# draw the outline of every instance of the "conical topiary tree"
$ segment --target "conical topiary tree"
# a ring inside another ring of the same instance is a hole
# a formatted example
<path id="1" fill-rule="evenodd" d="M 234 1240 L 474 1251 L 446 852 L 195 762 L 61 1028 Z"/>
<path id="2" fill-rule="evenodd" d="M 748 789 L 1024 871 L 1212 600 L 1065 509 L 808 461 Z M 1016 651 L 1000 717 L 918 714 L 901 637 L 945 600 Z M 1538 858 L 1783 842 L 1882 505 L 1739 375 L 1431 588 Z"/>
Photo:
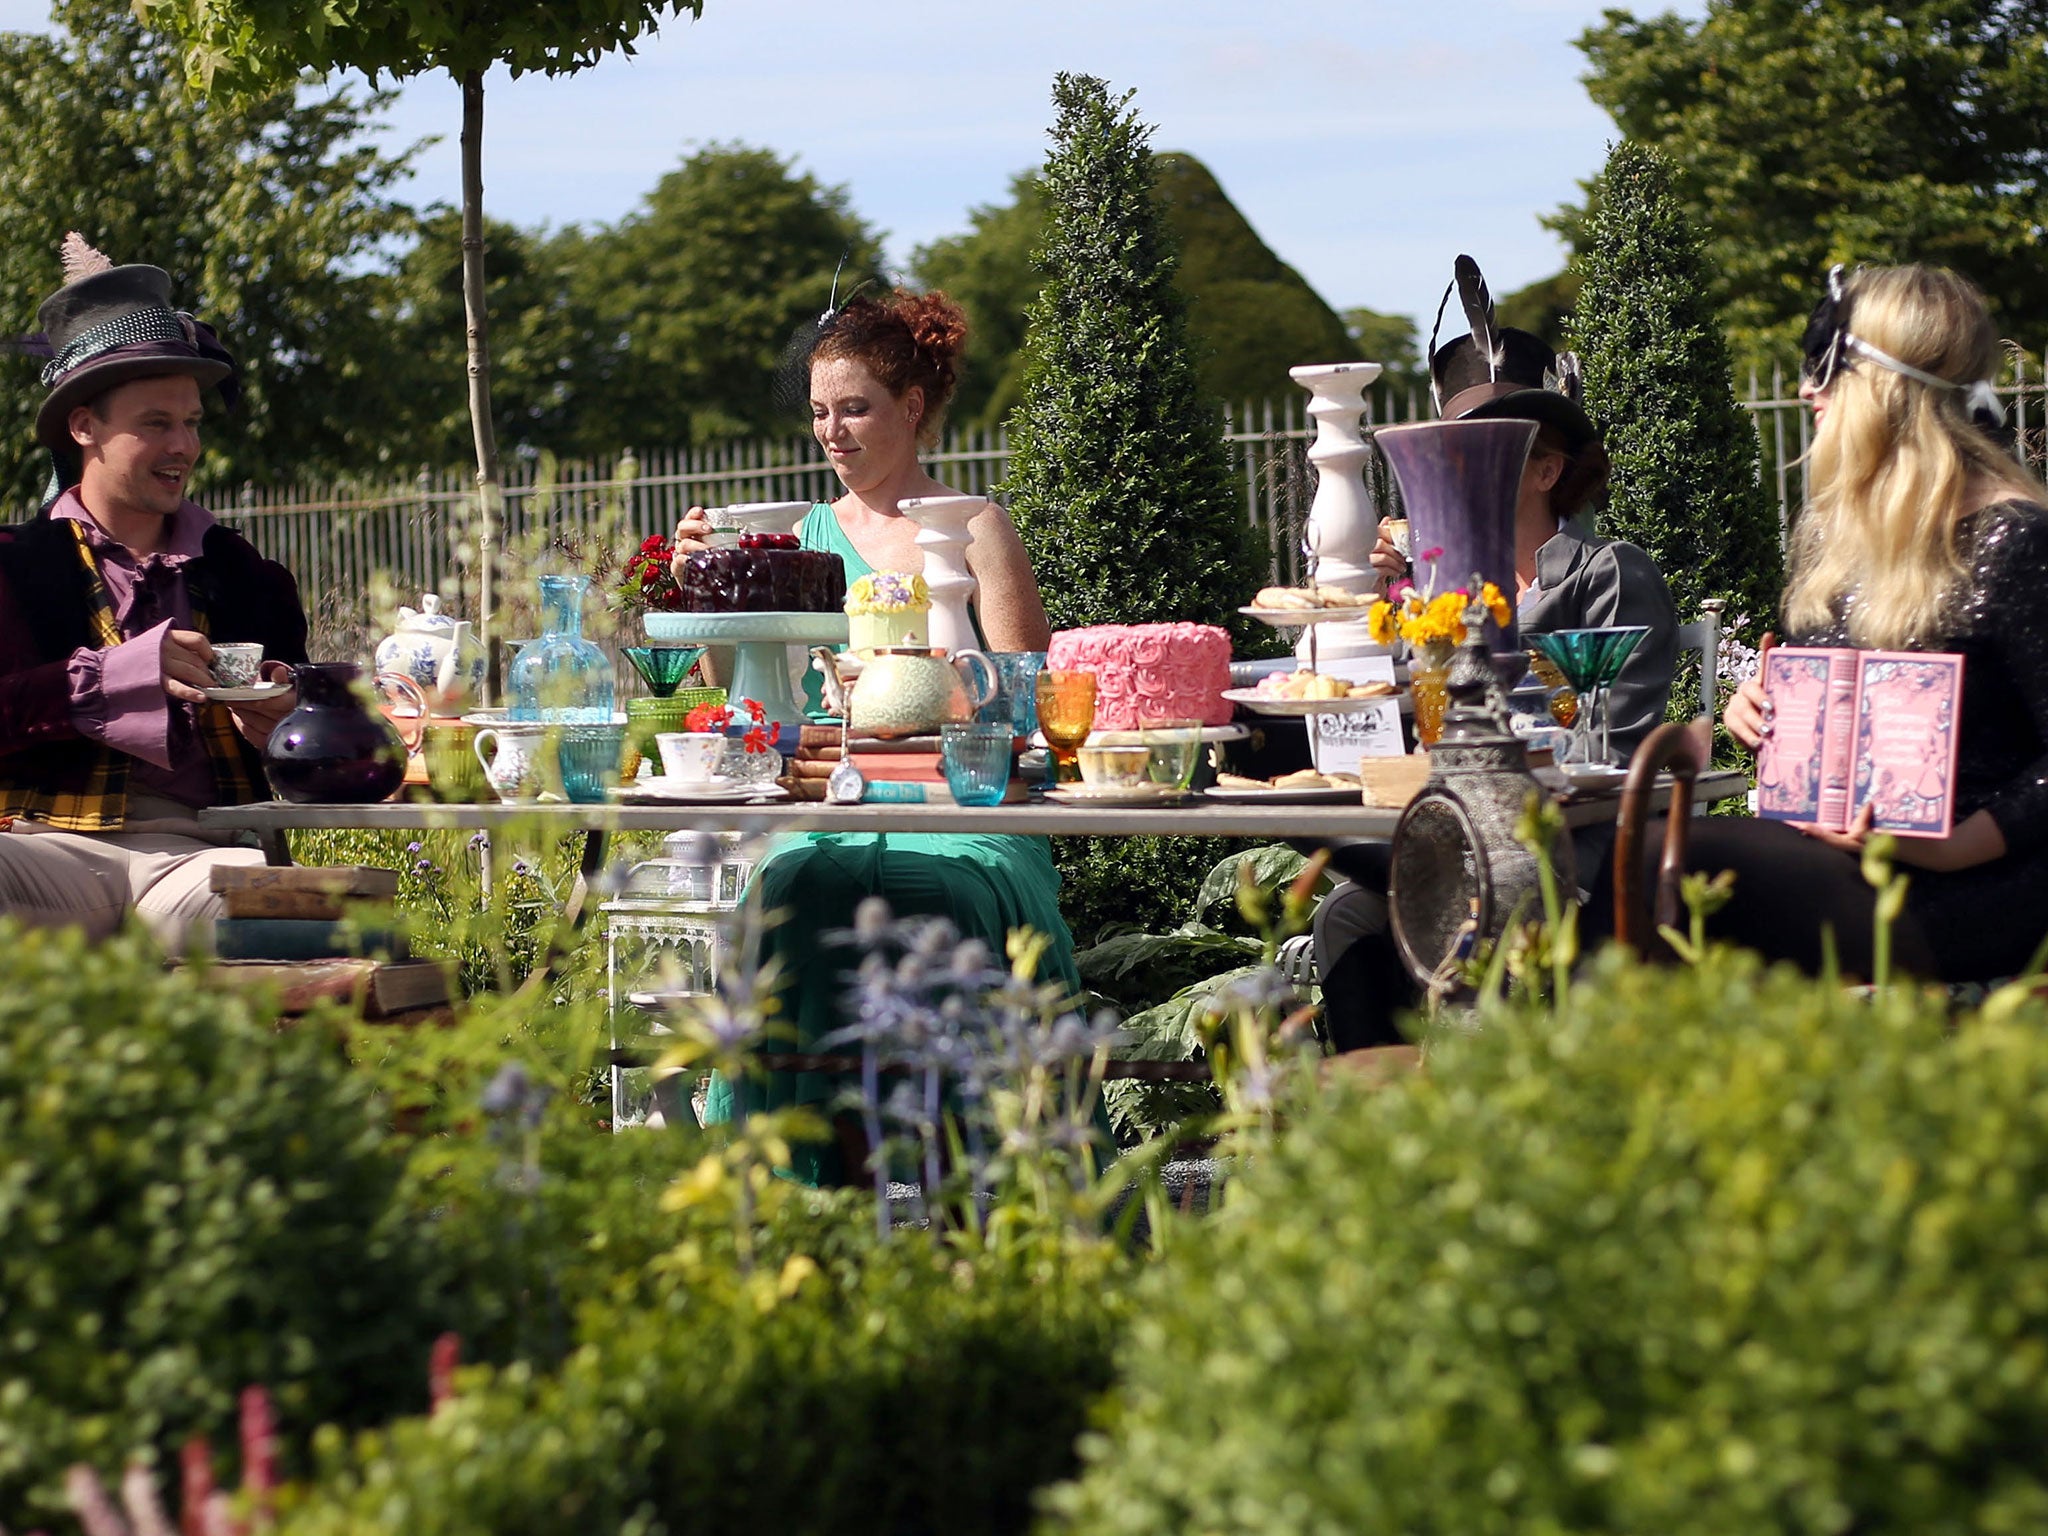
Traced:
<path id="1" fill-rule="evenodd" d="M 1602 177 L 1600 198 L 1582 237 L 1577 267 L 1582 282 L 1569 332 L 1582 363 L 1587 409 L 1602 428 L 1613 463 L 1609 504 L 1598 520 L 1601 533 L 1639 544 L 1663 570 L 1682 621 L 1694 618 L 1704 598 L 1727 598 L 1729 621 L 1746 614 L 1750 632 L 1771 626 L 1783 577 L 1781 532 L 1775 510 L 1758 477 L 1759 450 L 1754 424 L 1735 399 L 1731 355 L 1714 307 L 1702 242 L 1673 193 L 1670 164 L 1656 149 L 1624 140 L 1611 148 Z"/>
<path id="2" fill-rule="evenodd" d="M 1061 73 L 1053 90 L 1058 116 L 1043 174 L 1048 223 L 1036 261 L 1045 284 L 1029 310 L 1021 404 L 1011 423 L 1012 468 L 1002 490 L 1034 563 L 1054 628 L 1109 622 L 1196 621 L 1240 628 L 1237 610 L 1265 580 L 1220 436 L 1220 405 L 1202 397 L 1188 337 L 1185 300 L 1174 284 L 1177 254 L 1155 197 L 1156 175 L 1147 126 L 1097 78 Z"/>
<path id="3" fill-rule="evenodd" d="M 1239 645 L 1266 643 L 1236 611 L 1265 580 L 1221 441 L 1221 404 L 1202 398 L 1188 336 L 1185 300 L 1175 285 L 1176 250 L 1157 201 L 1149 130 L 1099 78 L 1061 73 L 1053 87 L 1057 118 L 1042 179 L 1048 219 L 1035 262 L 1045 282 L 1028 315 L 1021 403 L 1011 422 L 1012 469 L 1002 489 L 1031 557 L 1055 629 L 1109 622 L 1191 621 L 1225 625 Z M 1056 858 L 1066 882 L 1061 905 L 1084 945 L 1104 924 L 1170 925 L 1184 917 L 1204 873 L 1231 845 L 1217 840 L 1057 839 Z"/>

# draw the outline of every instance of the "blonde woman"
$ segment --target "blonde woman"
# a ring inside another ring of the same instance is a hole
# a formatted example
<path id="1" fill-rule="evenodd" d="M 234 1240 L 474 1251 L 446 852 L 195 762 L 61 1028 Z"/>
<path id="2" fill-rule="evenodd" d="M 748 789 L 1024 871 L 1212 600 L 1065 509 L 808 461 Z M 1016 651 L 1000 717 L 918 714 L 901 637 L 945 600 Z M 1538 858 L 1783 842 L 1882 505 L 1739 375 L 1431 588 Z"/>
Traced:
<path id="1" fill-rule="evenodd" d="M 1996 437 L 2000 415 L 1991 385 L 2001 344 L 1975 287 L 1948 271 L 1913 266 L 1834 275 L 1808 329 L 1801 395 L 1815 412 L 1808 504 L 1794 531 L 1783 624 L 1796 644 L 1955 652 L 1965 657 L 1954 831 L 1943 839 L 1899 839 L 1897 859 L 1912 875 L 1904 914 L 1894 930 L 1894 953 L 1907 970 L 1948 980 L 1982 980 L 2019 971 L 2048 934 L 2048 496 Z M 1735 898 L 1713 926 L 1723 937 L 1818 970 L 1829 929 L 1845 972 L 1868 974 L 1874 898 L 1858 867 L 1865 832 L 1717 817 L 1697 825 L 1690 863 L 1703 870 L 1733 868 L 1738 878 Z M 1761 683 L 1752 679 L 1732 699 L 1723 720 L 1734 737 L 1754 748 L 1772 729 Z"/>

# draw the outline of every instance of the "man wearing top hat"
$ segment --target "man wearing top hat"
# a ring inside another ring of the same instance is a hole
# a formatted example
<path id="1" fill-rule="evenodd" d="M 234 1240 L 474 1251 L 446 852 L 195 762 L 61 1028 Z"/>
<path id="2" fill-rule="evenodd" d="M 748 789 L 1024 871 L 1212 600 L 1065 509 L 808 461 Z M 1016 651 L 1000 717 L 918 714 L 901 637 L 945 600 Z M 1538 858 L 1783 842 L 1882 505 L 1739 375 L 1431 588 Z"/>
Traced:
<path id="1" fill-rule="evenodd" d="M 114 266 L 74 235 L 65 240 L 65 283 L 38 312 L 51 355 L 35 429 L 55 468 L 49 498 L 37 518 L 0 531 L 0 901 L 0 911 L 35 925 L 79 924 L 97 937 L 111 933 L 131 910 L 171 949 L 208 941 L 218 908 L 207 877 L 218 863 L 261 863 L 261 854 L 201 831 L 196 809 L 268 797 L 259 750 L 293 702 L 289 689 L 268 700 L 230 705 L 208 701 L 214 641 L 262 644 L 267 676 L 282 681 L 285 663 L 304 662 L 307 627 L 293 578 L 184 495 L 197 455 L 205 389 L 234 402 L 235 364 L 207 327 L 172 309 L 168 275 L 151 265 Z"/>
<path id="2" fill-rule="evenodd" d="M 1590 526 L 1590 511 L 1608 481 L 1609 459 L 1598 430 L 1580 403 L 1578 361 L 1526 331 L 1498 326 L 1483 278 L 1470 257 L 1460 256 L 1452 288 L 1460 292 L 1471 334 L 1430 350 L 1431 394 L 1442 419 L 1503 418 L 1533 420 L 1539 425 L 1519 485 L 1514 527 L 1517 618 L 1522 634 L 1608 626 L 1643 626 L 1649 629 L 1609 692 L 1609 735 L 1621 763 L 1665 717 L 1678 647 L 1676 612 L 1665 581 L 1651 558 L 1636 545 L 1597 536 Z M 1315 946 L 1329 1036 L 1338 1050 L 1400 1042 L 1395 1013 L 1419 1000 L 1388 931 L 1386 901 L 1388 849 L 1382 844 L 1333 849 L 1335 865 L 1346 877 L 1315 913 Z M 1603 877 L 1613 830 L 1604 825 L 1574 832 L 1580 881 L 1590 888 Z M 1386 579 L 1409 574 L 1408 563 L 1383 530 L 1370 559 Z"/>

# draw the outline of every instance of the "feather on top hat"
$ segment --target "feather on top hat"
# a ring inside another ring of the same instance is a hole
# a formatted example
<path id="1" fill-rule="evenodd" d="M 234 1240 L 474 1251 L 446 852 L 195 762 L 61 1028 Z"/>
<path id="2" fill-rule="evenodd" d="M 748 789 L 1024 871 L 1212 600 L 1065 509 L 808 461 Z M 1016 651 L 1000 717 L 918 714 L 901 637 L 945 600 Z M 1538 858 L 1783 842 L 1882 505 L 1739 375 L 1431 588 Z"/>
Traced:
<path id="1" fill-rule="evenodd" d="M 1455 259 L 1453 283 L 1446 289 L 1429 342 L 1432 393 L 1440 418 L 1509 418 L 1534 420 L 1559 430 L 1573 454 L 1600 436 L 1581 404 L 1579 369 L 1575 354 L 1557 352 L 1533 333 L 1497 325 L 1491 294 L 1474 259 L 1462 254 Z M 1435 343 L 1452 291 L 1458 292 L 1471 334 L 1439 347 Z"/>
<path id="2" fill-rule="evenodd" d="M 73 231 L 62 244 L 65 284 L 39 307 L 39 320 L 50 358 L 41 375 L 50 392 L 36 413 L 36 435 L 41 444 L 61 456 L 73 451 L 68 424 L 72 409 L 129 380 L 173 374 L 191 375 L 202 388 L 219 385 L 224 403 L 232 408 L 237 394 L 234 361 L 209 327 L 172 308 L 169 276 L 160 268 L 140 264 L 116 266 Z"/>

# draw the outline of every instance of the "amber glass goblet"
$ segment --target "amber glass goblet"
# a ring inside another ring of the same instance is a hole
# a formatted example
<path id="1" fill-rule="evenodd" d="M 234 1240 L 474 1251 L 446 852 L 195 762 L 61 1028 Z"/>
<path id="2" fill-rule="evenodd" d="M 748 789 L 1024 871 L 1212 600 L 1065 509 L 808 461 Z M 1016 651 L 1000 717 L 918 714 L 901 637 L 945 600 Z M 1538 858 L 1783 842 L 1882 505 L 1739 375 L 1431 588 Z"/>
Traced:
<path id="1" fill-rule="evenodd" d="M 1053 756 L 1055 783 L 1071 783 L 1079 781 L 1078 750 L 1086 741 L 1093 726 L 1097 689 L 1096 676 L 1089 671 L 1041 670 L 1036 677 L 1037 719 Z"/>

